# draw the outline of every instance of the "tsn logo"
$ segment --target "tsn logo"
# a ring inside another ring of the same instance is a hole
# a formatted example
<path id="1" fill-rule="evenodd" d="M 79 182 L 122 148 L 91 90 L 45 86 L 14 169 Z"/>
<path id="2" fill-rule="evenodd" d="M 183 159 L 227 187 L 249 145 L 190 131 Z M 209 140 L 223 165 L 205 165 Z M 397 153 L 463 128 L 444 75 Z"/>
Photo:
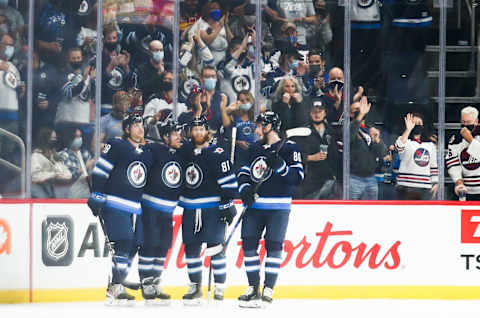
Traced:
<path id="1" fill-rule="evenodd" d="M 461 210 L 461 243 L 474 244 L 480 244 L 480 210 Z M 477 255 L 473 254 L 463 254 L 459 255 L 465 260 L 465 270 L 475 269 L 480 270 L 480 254 Z"/>

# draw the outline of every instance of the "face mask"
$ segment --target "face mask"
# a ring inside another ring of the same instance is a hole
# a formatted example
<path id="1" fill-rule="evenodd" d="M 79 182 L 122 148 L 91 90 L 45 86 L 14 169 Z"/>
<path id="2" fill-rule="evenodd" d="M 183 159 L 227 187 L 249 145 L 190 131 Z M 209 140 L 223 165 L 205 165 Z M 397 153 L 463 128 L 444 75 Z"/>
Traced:
<path id="1" fill-rule="evenodd" d="M 412 135 L 421 135 L 423 133 L 424 129 L 425 128 L 421 125 L 416 125 L 412 130 Z"/>
<path id="2" fill-rule="evenodd" d="M 299 62 L 298 60 L 294 60 L 293 62 L 289 64 L 290 69 L 295 70 L 296 70 L 296 69 L 298 66 Z"/>
<path id="3" fill-rule="evenodd" d="M 352 116 L 354 116 L 351 118 L 356 119 L 360 113 L 360 111 L 358 110 L 354 112 L 353 112 Z"/>
<path id="4" fill-rule="evenodd" d="M 315 11 L 316 15 L 319 15 L 323 17 L 326 16 L 327 12 L 326 8 L 315 8 Z"/>
<path id="5" fill-rule="evenodd" d="M 216 21 L 219 21 L 221 18 L 221 10 L 217 9 L 210 12 L 210 18 L 211 18 Z"/>
<path id="6" fill-rule="evenodd" d="M 164 58 L 164 51 L 154 51 L 156 52 L 152 52 L 152 59 L 156 62 L 158 63 L 159 62 L 163 60 Z"/>
<path id="7" fill-rule="evenodd" d="M 50 140 L 49 142 L 49 146 L 52 148 L 56 148 L 57 144 L 57 140 Z"/>
<path id="8" fill-rule="evenodd" d="M 202 110 L 202 112 L 206 110 L 207 108 L 208 110 L 208 103 L 206 102 L 201 102 Z"/>
<path id="9" fill-rule="evenodd" d="M 311 74 L 315 74 L 319 73 L 321 68 L 320 65 L 310 65 L 310 72 Z"/>
<path id="10" fill-rule="evenodd" d="M 70 65 L 72 68 L 72 69 L 76 70 L 81 68 L 82 64 L 82 62 L 71 62 Z"/>
<path id="11" fill-rule="evenodd" d="M 248 111 L 252 106 L 253 105 L 249 102 L 250 103 L 242 104 L 240 105 L 240 109 L 246 111 Z"/>
<path id="12" fill-rule="evenodd" d="M 173 83 L 168 81 L 166 81 L 162 83 L 162 87 L 163 91 L 167 92 L 172 90 L 173 88 Z"/>
<path id="13" fill-rule="evenodd" d="M 297 37 L 295 36 L 289 36 L 288 39 L 290 43 L 296 43 L 297 41 Z"/>
<path id="14" fill-rule="evenodd" d="M 6 58 L 8 59 L 6 60 L 10 60 L 13 56 L 14 52 L 14 47 L 9 45 L 7 46 L 6 47 L 4 53 Z"/>
<path id="15" fill-rule="evenodd" d="M 216 78 L 207 78 L 203 80 L 205 81 L 204 82 L 205 88 L 207 91 L 211 91 L 215 89 L 217 80 Z"/>
<path id="16" fill-rule="evenodd" d="M 82 137 L 77 137 L 72 141 L 71 148 L 74 149 L 80 149 L 82 145 L 83 141 Z"/>
<path id="17" fill-rule="evenodd" d="M 104 44 L 106 49 L 109 51 L 114 51 L 116 49 L 117 43 L 118 42 L 105 42 Z"/>
<path id="18" fill-rule="evenodd" d="M 468 125 L 466 125 L 462 124 L 461 126 L 462 128 L 466 128 L 471 131 L 474 131 L 472 130 L 476 127 L 475 126 L 474 124 Z"/>

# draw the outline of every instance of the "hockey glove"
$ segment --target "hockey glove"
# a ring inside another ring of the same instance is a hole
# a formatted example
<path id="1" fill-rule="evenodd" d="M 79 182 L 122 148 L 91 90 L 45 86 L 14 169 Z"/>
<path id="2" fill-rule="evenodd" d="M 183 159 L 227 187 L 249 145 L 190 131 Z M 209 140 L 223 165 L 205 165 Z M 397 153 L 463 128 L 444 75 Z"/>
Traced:
<path id="1" fill-rule="evenodd" d="M 98 216 L 101 212 L 102 209 L 106 203 L 107 199 L 105 195 L 101 193 L 95 192 L 93 192 L 89 198 L 87 202 L 88 207 L 91 209 L 92 213 L 94 216 Z"/>
<path id="2" fill-rule="evenodd" d="M 279 174 L 284 172 L 286 168 L 287 167 L 285 162 L 281 157 L 276 154 L 273 154 L 266 159 L 266 163 L 270 169 L 272 169 L 275 173 Z"/>
<path id="3" fill-rule="evenodd" d="M 231 224 L 233 220 L 237 213 L 235 206 L 232 201 L 230 201 L 225 203 L 221 203 L 219 207 L 220 213 L 220 221 L 223 222 L 227 223 L 229 225 Z"/>
<path id="4" fill-rule="evenodd" d="M 253 187 L 251 186 L 246 186 L 245 188 L 240 194 L 242 200 L 244 205 L 247 206 L 251 206 L 255 201 L 255 194 L 253 191 Z"/>

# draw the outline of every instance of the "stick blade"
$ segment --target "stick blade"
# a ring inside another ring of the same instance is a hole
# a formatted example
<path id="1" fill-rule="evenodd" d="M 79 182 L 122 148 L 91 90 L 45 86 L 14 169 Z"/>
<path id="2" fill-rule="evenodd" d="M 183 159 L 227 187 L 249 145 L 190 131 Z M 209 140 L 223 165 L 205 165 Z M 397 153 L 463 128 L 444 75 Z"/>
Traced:
<path id="1" fill-rule="evenodd" d="M 287 138 L 296 137 L 305 137 L 311 135 L 311 129 L 307 127 L 296 127 L 298 128 L 294 128 L 286 130 L 286 136 Z"/>

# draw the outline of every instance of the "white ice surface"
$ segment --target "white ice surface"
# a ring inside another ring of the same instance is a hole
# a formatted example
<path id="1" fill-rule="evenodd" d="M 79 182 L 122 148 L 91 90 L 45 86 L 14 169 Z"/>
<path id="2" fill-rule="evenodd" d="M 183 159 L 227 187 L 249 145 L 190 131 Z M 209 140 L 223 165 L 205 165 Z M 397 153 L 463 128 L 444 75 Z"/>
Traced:
<path id="1" fill-rule="evenodd" d="M 226 300 L 220 305 L 204 303 L 202 307 L 184 307 L 180 301 L 173 301 L 170 307 L 159 307 L 145 306 L 140 300 L 133 308 L 113 307 L 105 307 L 102 302 L 79 303 L 52 303 L 30 304 L 0 305 L 0 317 L 57 318 L 97 318 L 146 318 L 151 317 L 194 318 L 206 317 L 211 318 L 222 318 L 287 317 L 291 318 L 314 317 L 337 318 L 357 318 L 361 317 L 374 318 L 378 317 L 385 318 L 401 317 L 406 318 L 436 318 L 453 317 L 457 318 L 480 317 L 480 301 L 451 301 L 429 300 L 274 300 L 273 304 L 264 309 L 245 309 L 239 308 L 236 301 Z"/>

